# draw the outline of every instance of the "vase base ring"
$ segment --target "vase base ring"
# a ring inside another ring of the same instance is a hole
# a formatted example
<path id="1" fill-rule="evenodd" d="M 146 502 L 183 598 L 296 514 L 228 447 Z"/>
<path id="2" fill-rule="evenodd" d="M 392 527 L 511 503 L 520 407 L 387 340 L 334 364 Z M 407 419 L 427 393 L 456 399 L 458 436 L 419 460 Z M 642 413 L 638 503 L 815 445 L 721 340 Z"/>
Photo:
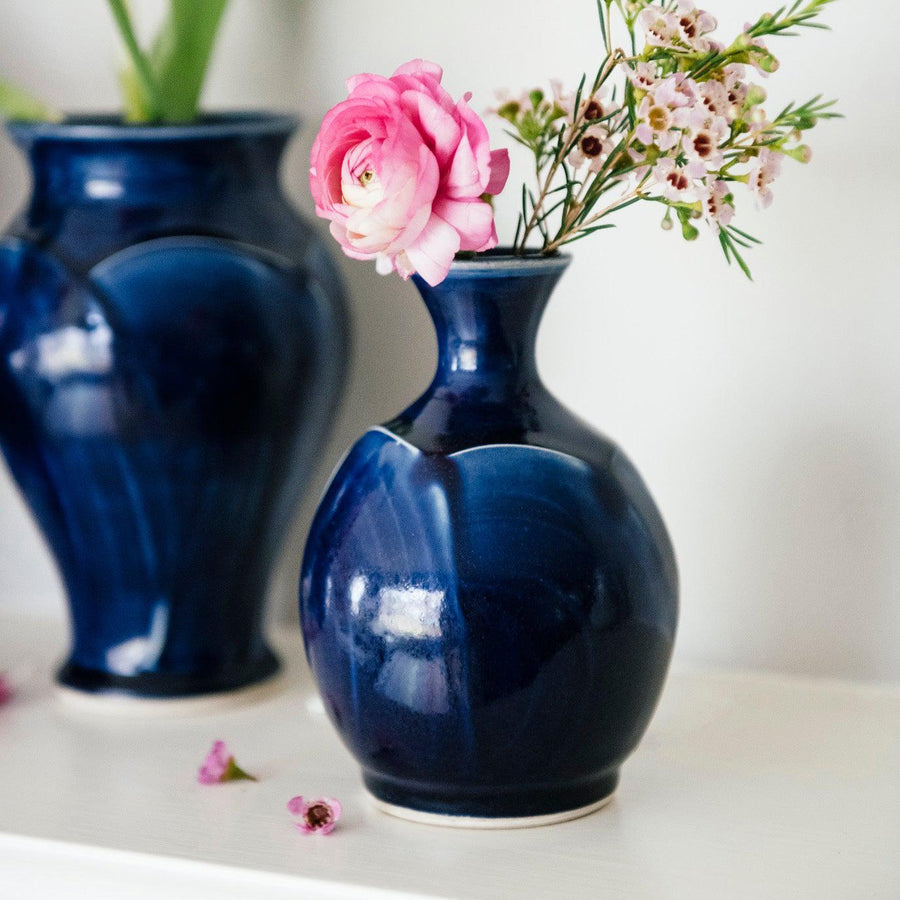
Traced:
<path id="1" fill-rule="evenodd" d="M 229 690 L 191 696 L 172 697 L 144 696 L 113 691 L 89 692 L 58 683 L 53 686 L 54 693 L 60 706 L 67 711 L 116 717 L 170 717 L 174 718 L 222 712 L 262 702 L 282 692 L 287 686 L 287 681 L 282 672 L 278 671 L 253 684 Z"/>
<path id="2" fill-rule="evenodd" d="M 566 822 L 586 816 L 603 808 L 614 799 L 614 793 L 585 806 L 553 813 L 528 816 L 492 817 L 467 816 L 427 812 L 385 802 L 367 792 L 370 800 L 379 811 L 393 816 L 420 824 L 466 829 L 483 830 L 517 829 L 538 827 Z"/>

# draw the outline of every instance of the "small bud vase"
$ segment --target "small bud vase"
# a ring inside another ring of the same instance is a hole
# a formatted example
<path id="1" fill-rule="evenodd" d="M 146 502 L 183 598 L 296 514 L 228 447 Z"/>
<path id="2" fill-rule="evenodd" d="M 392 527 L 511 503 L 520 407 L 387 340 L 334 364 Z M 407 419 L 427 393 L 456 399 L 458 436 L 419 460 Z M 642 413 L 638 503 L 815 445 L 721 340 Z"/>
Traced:
<path id="1" fill-rule="evenodd" d="M 571 819 L 601 807 L 615 791 L 622 763 L 638 744 L 656 706 L 669 664 L 677 620 L 677 576 L 673 550 L 658 512 L 638 473 L 615 444 L 590 429 L 549 394 L 537 374 L 534 347 L 539 321 L 552 290 L 570 262 L 568 256 L 521 258 L 489 254 L 453 264 L 448 278 L 435 288 L 416 280 L 437 331 L 439 357 L 435 379 L 422 397 L 396 419 L 363 435 L 344 458 L 321 502 L 307 543 L 300 589 L 300 611 L 307 654 L 330 718 L 363 768 L 364 784 L 382 810 L 417 820 L 475 827 L 517 827 Z"/>

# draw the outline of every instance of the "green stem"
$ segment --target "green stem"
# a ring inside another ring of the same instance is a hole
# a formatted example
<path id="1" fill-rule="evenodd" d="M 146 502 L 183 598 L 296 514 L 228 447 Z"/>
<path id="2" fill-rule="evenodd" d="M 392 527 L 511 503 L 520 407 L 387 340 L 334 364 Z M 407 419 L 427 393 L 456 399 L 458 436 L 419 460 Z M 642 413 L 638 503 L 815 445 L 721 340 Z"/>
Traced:
<path id="1" fill-rule="evenodd" d="M 214 48 L 219 27 L 227 6 L 227 0 L 170 0 L 170 11 L 152 47 L 150 60 L 157 78 L 160 95 L 160 108 L 163 119 L 168 122 L 191 121 L 196 118 L 200 99 L 208 67 Z"/>
<path id="2" fill-rule="evenodd" d="M 580 232 L 589 228 L 595 223 L 606 216 L 625 206 L 630 205 L 636 200 L 642 198 L 641 191 L 647 180 L 647 176 L 636 187 L 603 209 L 587 218 L 579 224 L 578 228 L 563 234 L 558 234 L 555 239 L 544 247 L 542 252 L 546 254 L 553 253 L 564 243 L 570 240 Z"/>
<path id="3" fill-rule="evenodd" d="M 125 0 L 107 0 L 133 65 L 139 88 L 143 96 L 139 101 L 136 97 L 131 103 L 131 109 L 127 110 L 129 117 L 141 120 L 156 121 L 160 115 L 160 102 L 158 86 L 151 70 L 148 59 L 139 46 Z"/>
<path id="4" fill-rule="evenodd" d="M 544 179 L 540 181 L 540 171 L 537 172 L 539 191 L 536 204 L 525 225 L 518 247 L 514 247 L 514 252 L 524 252 L 527 240 L 541 218 L 541 211 L 554 179 L 565 159 L 577 143 L 583 121 L 582 96 L 580 88 L 576 95 L 572 124 L 566 127 L 569 134 L 563 141 L 562 146 L 556 154 Z M 595 79 L 592 94 L 596 92 L 619 63 L 626 58 L 622 51 L 618 50 L 606 59 Z M 546 239 L 542 252 L 548 252 Z"/>

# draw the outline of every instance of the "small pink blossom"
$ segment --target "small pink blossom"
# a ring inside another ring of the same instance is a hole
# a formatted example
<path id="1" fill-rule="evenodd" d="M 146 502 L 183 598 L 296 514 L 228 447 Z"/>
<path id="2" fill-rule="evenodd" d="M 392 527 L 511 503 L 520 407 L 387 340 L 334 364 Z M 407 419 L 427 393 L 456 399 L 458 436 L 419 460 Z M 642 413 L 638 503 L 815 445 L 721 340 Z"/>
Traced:
<path id="1" fill-rule="evenodd" d="M 596 173 L 600 171 L 615 148 L 615 144 L 611 138 L 609 130 L 604 125 L 588 126 L 575 146 L 567 156 L 567 161 L 573 168 L 577 169 L 586 164 L 590 172 Z"/>
<path id="2" fill-rule="evenodd" d="M 739 112 L 739 105 L 731 100 L 728 89 L 724 83 L 710 79 L 699 86 L 699 96 L 700 102 L 710 116 L 723 119 L 728 123 L 734 122 Z"/>
<path id="3" fill-rule="evenodd" d="M 725 226 L 729 225 L 733 218 L 735 210 L 731 200 L 730 188 L 724 181 L 717 181 L 710 187 L 703 187 L 698 190 L 698 195 L 705 215 L 709 222 L 714 225 Z"/>
<path id="4" fill-rule="evenodd" d="M 609 89 L 605 86 L 592 94 L 581 98 L 577 115 L 575 108 L 575 94 L 568 92 L 564 93 L 554 84 L 555 104 L 564 112 L 569 129 L 565 138 L 570 141 L 576 136 L 575 121 L 578 117 L 578 140 L 569 152 L 566 160 L 569 165 L 577 169 L 586 164 L 591 172 L 599 172 L 615 147 L 615 142 L 612 138 L 612 132 L 617 126 L 616 120 L 621 112 L 621 107 L 605 97 Z"/>
<path id="5" fill-rule="evenodd" d="M 307 800 L 302 796 L 296 796 L 287 803 L 288 812 L 300 819 L 295 824 L 300 831 L 305 834 L 319 833 L 325 835 L 332 832 L 342 813 L 342 806 L 338 800 L 331 798 L 320 798 Z"/>
<path id="6" fill-rule="evenodd" d="M 729 135 L 729 127 L 725 118 L 711 114 L 701 102 L 691 110 L 690 127 L 682 140 L 682 148 L 688 160 L 702 163 L 707 170 L 715 170 L 720 168 L 724 161 L 720 147 Z"/>
<path id="7" fill-rule="evenodd" d="M 255 781 L 256 779 L 238 766 L 224 741 L 218 740 L 213 744 L 198 773 L 198 783 L 205 785 L 209 785 L 244 779 Z"/>
<path id="8" fill-rule="evenodd" d="M 485 198 L 501 192 L 509 174 L 508 150 L 491 151 L 485 122 L 468 106 L 469 93 L 456 103 L 441 85 L 442 69 L 419 58 L 399 67 L 390 78 L 365 73 L 347 80 L 348 99 L 334 106 L 325 117 L 311 152 L 310 185 L 318 216 L 331 220 L 331 232 L 348 257 L 374 260 L 380 274 L 397 270 L 406 279 L 416 271 L 432 286 L 444 280 L 456 252 L 488 250 L 498 244 L 492 206 Z"/>
<path id="9" fill-rule="evenodd" d="M 778 153 L 763 147 L 752 163 L 748 175 L 748 185 L 755 196 L 760 207 L 767 208 L 772 204 L 774 196 L 771 190 L 771 185 L 781 172 L 782 156 Z"/>
<path id="10" fill-rule="evenodd" d="M 649 62 L 639 62 L 634 69 L 625 66 L 627 76 L 635 88 L 644 91 L 651 91 L 658 83 L 656 64 Z"/>
<path id="11" fill-rule="evenodd" d="M 757 85 L 750 84 L 745 81 L 745 67 L 741 64 L 730 64 L 723 69 L 723 79 L 722 83 L 727 95 L 727 98 L 735 116 L 739 114 L 744 104 L 750 97 L 752 88 L 753 99 L 762 102 L 765 98 L 765 91 Z M 733 121 L 733 118 L 729 117 L 729 121 Z"/>
<path id="12" fill-rule="evenodd" d="M 619 109 L 618 105 L 605 99 L 608 89 L 605 85 L 592 95 L 582 97 L 579 106 L 579 114 L 582 120 L 589 122 L 604 119 Z M 554 89 L 556 105 L 565 112 L 567 120 L 571 123 L 575 118 L 575 95 L 570 92 L 563 92 L 555 84 Z"/>
<path id="13" fill-rule="evenodd" d="M 693 50 L 706 53 L 713 49 L 713 43 L 705 37 L 717 28 L 717 20 L 707 12 L 697 9 L 694 3 L 689 0 L 679 0 L 677 11 L 674 15 L 677 22 L 678 34 L 682 43 Z"/>
<path id="14" fill-rule="evenodd" d="M 648 45 L 661 47 L 672 47 L 678 37 L 678 29 L 674 15 L 654 6 L 643 10 L 639 15 L 638 20 L 645 33 Z"/>
<path id="15" fill-rule="evenodd" d="M 673 108 L 692 106 L 696 103 L 698 95 L 698 83 L 683 73 L 675 73 L 660 82 L 654 92 L 658 103 L 663 103 Z"/>
<path id="16" fill-rule="evenodd" d="M 692 80 L 679 73 L 665 79 L 643 98 L 637 112 L 639 122 L 636 132 L 637 138 L 646 146 L 656 145 L 662 152 L 676 147 L 681 139 L 682 130 L 688 126 L 690 118 L 690 108 L 696 101 L 696 85 Z"/>
<path id="17" fill-rule="evenodd" d="M 652 171 L 653 179 L 664 188 L 664 195 L 666 199 L 676 202 L 695 202 L 697 195 L 697 189 L 696 180 L 703 178 L 706 174 L 705 166 L 696 162 L 685 165 L 680 165 L 671 157 L 662 157 Z"/>
<path id="18" fill-rule="evenodd" d="M 0 706 L 1 706 L 11 701 L 14 695 L 14 691 L 10 682 L 5 673 L 0 673 Z"/>
<path id="19" fill-rule="evenodd" d="M 692 0 L 680 0 L 675 11 L 668 12 L 658 7 L 648 7 L 640 13 L 638 20 L 645 32 L 648 44 L 658 47 L 706 53 L 717 45 L 706 37 L 717 28 L 717 20 L 707 12 L 697 9 Z"/>

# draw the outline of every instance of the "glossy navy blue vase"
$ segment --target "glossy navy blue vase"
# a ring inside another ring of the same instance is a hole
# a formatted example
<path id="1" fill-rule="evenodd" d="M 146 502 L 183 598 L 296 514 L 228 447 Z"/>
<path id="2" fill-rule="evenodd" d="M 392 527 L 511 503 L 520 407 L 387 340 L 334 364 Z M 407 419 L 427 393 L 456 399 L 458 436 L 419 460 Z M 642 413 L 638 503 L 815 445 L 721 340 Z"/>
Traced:
<path id="1" fill-rule="evenodd" d="M 270 571 L 327 429 L 345 368 L 347 332 L 339 278 L 310 226 L 296 215 L 278 187 L 279 161 L 297 122 L 288 116 L 223 115 L 189 126 L 128 126 L 103 118 L 8 126 L 32 167 L 33 190 L 26 208 L 0 240 L 0 443 L 11 471 L 42 529 L 61 571 L 71 608 L 72 650 L 58 677 L 62 685 L 85 692 L 116 692 L 138 697 L 174 698 L 216 693 L 247 686 L 271 675 L 279 666 L 262 633 L 263 608 Z"/>
<path id="2" fill-rule="evenodd" d="M 534 347 L 538 324 L 551 292 L 570 261 L 567 257 L 520 259 L 492 255 L 454 263 L 447 279 L 436 288 L 416 280 L 437 331 L 439 359 L 435 379 L 423 396 L 396 419 L 362 435 L 333 477 L 314 520 L 303 563 L 300 609 L 307 654 L 328 714 L 363 768 L 365 785 L 381 807 L 398 815 L 446 823 L 506 826 L 558 822 L 596 809 L 614 793 L 621 765 L 645 732 L 661 691 L 672 651 L 677 615 L 677 577 L 674 556 L 665 527 L 641 478 L 617 446 L 572 415 L 544 388 L 536 369 Z"/>

